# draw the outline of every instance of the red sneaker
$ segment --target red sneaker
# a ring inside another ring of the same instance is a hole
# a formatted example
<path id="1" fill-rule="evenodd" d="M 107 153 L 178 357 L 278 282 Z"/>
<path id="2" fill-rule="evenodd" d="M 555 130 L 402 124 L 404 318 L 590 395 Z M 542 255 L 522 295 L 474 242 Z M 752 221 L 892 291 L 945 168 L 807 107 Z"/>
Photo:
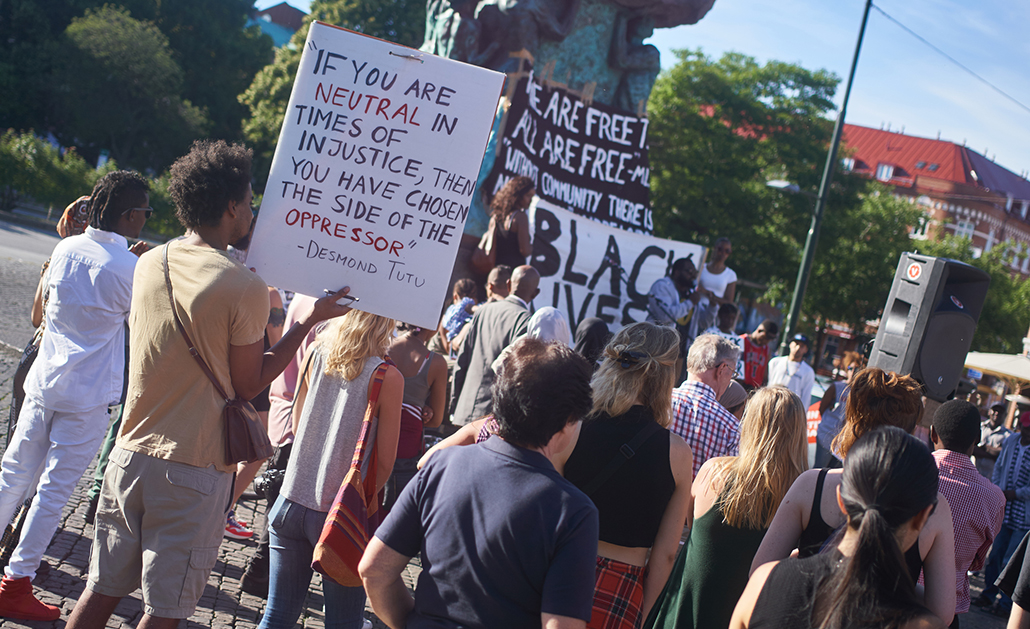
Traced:
<path id="1" fill-rule="evenodd" d="M 60 609 L 42 602 L 35 598 L 29 576 L 13 580 L 5 576 L 0 581 L 0 617 L 33 621 L 54 621 L 60 618 Z"/>
<path id="2" fill-rule="evenodd" d="M 254 536 L 254 531 L 235 519 L 234 511 L 228 511 L 225 529 L 224 536 L 232 539 L 241 540 L 249 539 Z"/>

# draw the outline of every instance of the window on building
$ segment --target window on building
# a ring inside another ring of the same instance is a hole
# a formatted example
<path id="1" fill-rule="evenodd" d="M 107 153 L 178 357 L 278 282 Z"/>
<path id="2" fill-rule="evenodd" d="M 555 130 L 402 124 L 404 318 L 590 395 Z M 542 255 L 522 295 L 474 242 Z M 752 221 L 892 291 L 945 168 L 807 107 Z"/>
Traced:
<path id="1" fill-rule="evenodd" d="M 876 173 L 876 178 L 881 181 L 889 181 L 893 178 L 894 170 L 894 166 L 887 164 L 880 163 L 877 168 Z"/>
<path id="2" fill-rule="evenodd" d="M 842 160 L 842 167 L 845 172 L 849 172 L 853 171 L 855 166 L 855 162 L 854 158 L 847 157 Z"/>
<path id="3" fill-rule="evenodd" d="M 972 238 L 975 231 L 975 224 L 967 220 L 958 220 L 955 224 L 955 236 L 957 237 Z"/>
<path id="4" fill-rule="evenodd" d="M 938 170 L 939 166 L 940 165 L 936 163 L 932 163 L 928 166 L 928 170 L 932 172 Z"/>
<path id="5" fill-rule="evenodd" d="M 926 162 L 924 161 L 918 161 L 915 166 L 916 169 L 922 169 L 926 166 Z"/>
<path id="6" fill-rule="evenodd" d="M 914 239 L 923 240 L 927 238 L 928 231 L 932 219 L 929 214 L 923 214 L 920 218 L 918 223 L 911 230 L 910 237 Z"/>

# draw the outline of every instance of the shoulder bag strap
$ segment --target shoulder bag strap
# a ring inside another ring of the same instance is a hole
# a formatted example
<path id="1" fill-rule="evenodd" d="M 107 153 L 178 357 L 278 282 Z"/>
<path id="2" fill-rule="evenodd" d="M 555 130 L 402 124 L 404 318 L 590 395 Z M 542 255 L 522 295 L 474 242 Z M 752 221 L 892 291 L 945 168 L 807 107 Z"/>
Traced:
<path id="1" fill-rule="evenodd" d="M 227 395 L 210 369 L 195 347 L 179 318 L 173 296 L 169 270 L 168 257 L 168 251 L 171 243 L 164 245 L 163 258 L 163 267 L 170 304 L 173 316 L 178 329 L 188 346 L 190 353 L 210 380 L 221 397 L 225 400 L 227 404 L 231 402 Z"/>
<path id="2" fill-rule="evenodd" d="M 384 377 L 388 367 L 388 363 L 384 362 L 378 366 L 373 375 L 372 385 L 372 389 L 369 395 L 366 411 L 358 441 L 352 460 L 351 467 L 352 469 L 361 467 L 368 444 L 375 407 L 377 402 Z"/>
<path id="3" fill-rule="evenodd" d="M 621 446 L 617 455 L 613 458 L 609 462 L 582 491 L 589 497 L 596 491 L 617 471 L 636 454 L 636 450 L 651 437 L 663 428 L 657 423 L 652 421 L 639 430 L 631 441 Z"/>

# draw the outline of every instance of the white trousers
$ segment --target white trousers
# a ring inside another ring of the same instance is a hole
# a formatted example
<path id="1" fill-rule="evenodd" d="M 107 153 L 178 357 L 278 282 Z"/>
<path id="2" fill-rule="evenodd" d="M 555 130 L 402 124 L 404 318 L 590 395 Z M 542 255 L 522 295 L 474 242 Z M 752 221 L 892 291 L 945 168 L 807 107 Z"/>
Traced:
<path id="1" fill-rule="evenodd" d="M 5 571 L 8 578 L 34 577 L 41 559 L 60 523 L 62 510 L 97 451 L 107 430 L 109 413 L 107 405 L 74 413 L 49 410 L 27 396 L 19 414 L 16 430 L 0 464 L 0 528 L 10 522 L 18 508 L 35 489 L 36 494 L 31 503 L 19 542 Z"/>

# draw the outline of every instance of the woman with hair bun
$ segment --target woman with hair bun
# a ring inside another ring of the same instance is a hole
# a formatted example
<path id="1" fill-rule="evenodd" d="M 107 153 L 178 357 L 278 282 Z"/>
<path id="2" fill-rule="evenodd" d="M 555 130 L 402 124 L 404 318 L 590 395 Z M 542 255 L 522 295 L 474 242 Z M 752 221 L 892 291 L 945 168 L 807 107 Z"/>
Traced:
<path id="1" fill-rule="evenodd" d="M 752 563 L 752 572 L 765 563 L 787 558 L 796 547 L 802 559 L 836 546 L 835 530 L 841 529 L 847 520 L 836 506 L 836 495 L 843 473 L 840 469 L 806 471 L 794 483 L 785 497 Z M 845 409 L 845 424 L 833 442 L 833 450 L 842 456 L 846 467 L 850 450 L 861 437 L 882 426 L 894 426 L 911 435 L 923 413 L 921 385 L 913 378 L 875 368 L 866 368 L 854 376 Z M 937 509 L 921 531 L 918 542 L 906 548 L 905 559 L 913 587 L 922 571 L 925 585 L 920 593 L 923 604 L 948 625 L 954 617 L 956 598 L 955 578 L 954 531 L 950 507 L 943 496 L 939 496 Z"/>
<path id="2" fill-rule="evenodd" d="M 591 381 L 595 405 L 590 419 L 584 424 L 576 446 L 564 468 L 564 476 L 588 495 L 598 508 L 600 528 L 593 609 L 589 629 L 632 629 L 640 626 L 664 586 L 676 558 L 682 530 L 691 506 L 692 454 L 687 442 L 667 429 L 671 422 L 671 401 L 679 339 L 676 331 L 648 323 L 636 323 L 621 329 L 603 351 L 603 362 Z"/>
<path id="3" fill-rule="evenodd" d="M 690 536 L 680 553 L 668 583 L 644 627 L 689 629 L 727 626 L 736 602 L 745 588 L 752 559 L 782 499 L 796 478 L 807 469 L 807 433 L 804 406 L 796 395 L 781 385 L 759 389 L 748 403 L 740 427 L 740 455 L 733 457 L 716 457 L 705 462 L 692 486 L 693 514 Z"/>
<path id="4" fill-rule="evenodd" d="M 837 629 L 867 627 L 908 629 L 945 628 L 943 620 L 921 604 L 903 553 L 917 544 L 938 503 L 938 469 L 927 447 L 900 428 L 887 426 L 876 429 L 857 440 L 846 460 L 834 500 L 846 518 L 846 530 L 840 542 L 828 552 L 802 559 L 794 558 L 762 564 L 752 576 L 733 613 L 730 629 L 762 629 L 770 627 Z"/>

